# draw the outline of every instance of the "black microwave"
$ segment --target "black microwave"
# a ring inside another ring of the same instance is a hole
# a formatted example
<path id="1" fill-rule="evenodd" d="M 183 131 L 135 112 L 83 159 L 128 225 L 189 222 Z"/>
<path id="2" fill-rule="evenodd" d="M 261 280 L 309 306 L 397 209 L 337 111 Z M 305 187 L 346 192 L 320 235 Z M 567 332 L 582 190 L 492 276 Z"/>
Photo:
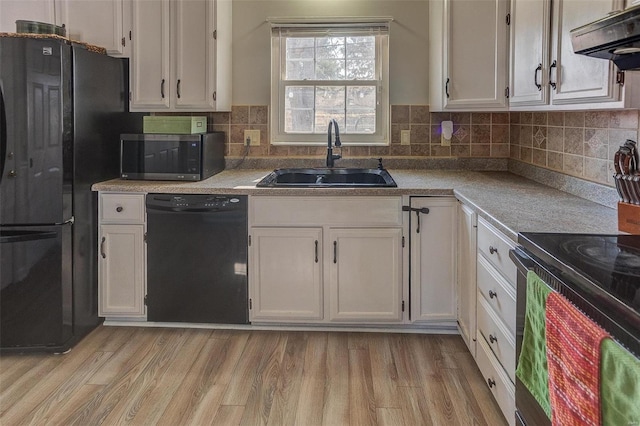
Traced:
<path id="1" fill-rule="evenodd" d="M 183 135 L 165 134 L 121 134 L 120 175 L 122 179 L 197 181 L 205 179 L 223 170 L 225 166 L 224 156 L 225 144 L 225 132 L 215 132 L 213 133 Z"/>

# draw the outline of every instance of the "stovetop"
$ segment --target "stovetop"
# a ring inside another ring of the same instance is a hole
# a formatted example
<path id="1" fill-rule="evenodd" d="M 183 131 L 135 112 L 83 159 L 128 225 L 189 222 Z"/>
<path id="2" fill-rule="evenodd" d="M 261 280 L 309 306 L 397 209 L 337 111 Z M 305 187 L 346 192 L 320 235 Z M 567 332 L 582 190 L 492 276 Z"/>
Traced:
<path id="1" fill-rule="evenodd" d="M 560 270 L 565 277 L 584 287 L 595 286 L 636 312 L 640 314 L 640 236 L 632 235 L 565 234 L 543 233 L 521 233 L 518 241 L 526 249 L 546 263 Z"/>

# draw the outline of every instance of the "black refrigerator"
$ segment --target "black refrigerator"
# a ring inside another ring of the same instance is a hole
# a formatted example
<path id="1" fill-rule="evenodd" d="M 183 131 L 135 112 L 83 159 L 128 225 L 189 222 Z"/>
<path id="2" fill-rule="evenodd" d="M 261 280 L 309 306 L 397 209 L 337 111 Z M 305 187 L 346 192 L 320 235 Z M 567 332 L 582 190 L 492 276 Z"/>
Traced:
<path id="1" fill-rule="evenodd" d="M 1 37 L 0 45 L 0 351 L 41 351 L 64 352 L 99 324 L 97 305 L 97 195 L 90 190 L 93 183 L 119 176 L 119 133 L 140 131 L 142 119 L 137 115 L 128 113 L 128 61 L 92 52 L 63 40 Z"/>

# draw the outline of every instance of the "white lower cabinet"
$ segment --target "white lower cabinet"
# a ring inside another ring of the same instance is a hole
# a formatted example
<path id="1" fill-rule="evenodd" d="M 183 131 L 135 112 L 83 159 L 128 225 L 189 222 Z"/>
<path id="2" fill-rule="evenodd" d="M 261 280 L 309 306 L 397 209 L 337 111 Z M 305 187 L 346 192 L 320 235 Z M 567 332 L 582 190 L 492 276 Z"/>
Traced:
<path id="1" fill-rule="evenodd" d="M 458 206 L 458 215 L 457 220 L 458 224 L 457 267 L 457 316 L 458 328 L 462 338 L 474 357 L 476 356 L 476 262 L 477 220 L 477 214 L 470 208 L 461 203 Z"/>
<path id="2" fill-rule="evenodd" d="M 144 300 L 146 292 L 146 263 L 144 194 L 99 193 L 99 228 L 98 241 L 99 245 L 98 280 L 98 315 L 104 317 L 142 319 L 146 319 L 146 310 Z"/>
<path id="3" fill-rule="evenodd" d="M 330 261 L 329 295 L 330 299 L 330 321 L 386 321 L 397 322 L 402 320 L 402 261 L 402 228 L 359 228 L 357 229 L 330 229 L 329 236 L 331 243 L 332 257 Z"/>
<path id="4" fill-rule="evenodd" d="M 457 317 L 456 286 L 456 226 L 457 200 L 452 197 L 411 197 L 410 207 L 411 241 L 411 316 L 412 322 L 440 322 L 446 324 L 454 325 Z"/>
<path id="5" fill-rule="evenodd" d="M 276 228 L 253 228 L 252 233 L 252 249 L 255 254 L 252 264 L 252 287 L 254 291 L 251 308 L 253 320 L 262 321 L 322 320 L 323 315 L 322 258 L 322 228 L 297 228 L 280 227 Z"/>
<path id="6" fill-rule="evenodd" d="M 347 324 L 398 323 L 403 321 L 403 309 L 405 289 L 403 285 L 403 242 L 401 197 L 292 197 L 252 196 L 250 200 L 250 246 L 249 250 L 250 318 L 251 322 L 308 323 L 342 323 Z"/>

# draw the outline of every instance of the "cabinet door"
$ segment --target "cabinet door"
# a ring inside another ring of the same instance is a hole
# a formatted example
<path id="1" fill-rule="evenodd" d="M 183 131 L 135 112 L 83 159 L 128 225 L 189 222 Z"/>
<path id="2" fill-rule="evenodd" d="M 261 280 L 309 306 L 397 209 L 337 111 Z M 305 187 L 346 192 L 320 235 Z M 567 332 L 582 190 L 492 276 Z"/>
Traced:
<path id="1" fill-rule="evenodd" d="M 411 202 L 411 208 L 429 208 L 428 214 L 420 213 L 419 217 L 412 213 L 411 220 L 411 315 L 412 321 L 455 321 L 457 316 L 456 301 L 456 271 L 455 267 L 456 247 L 456 215 L 457 203 L 455 198 L 435 197 L 412 197 Z"/>
<path id="2" fill-rule="evenodd" d="M 107 317 L 139 317 L 145 315 L 144 299 L 145 289 L 145 266 L 144 225 L 101 225 L 99 239 L 99 315 Z"/>
<path id="3" fill-rule="evenodd" d="M 168 109 L 170 105 L 170 89 L 173 85 L 170 80 L 170 0 L 134 0 L 133 7 L 133 57 L 131 63 L 131 111 L 160 111 Z"/>
<path id="4" fill-rule="evenodd" d="M 529 0 L 511 0 L 511 18 L 510 69 L 511 74 L 509 103 L 513 106 L 543 105 L 548 103 L 549 86 L 548 81 L 550 32 L 551 4 L 550 0 L 533 1 Z"/>
<path id="5" fill-rule="evenodd" d="M 0 0 L 0 32 L 5 32 L 16 33 L 16 21 L 21 20 L 42 22 L 55 24 L 55 11 L 54 0 Z"/>
<path id="6" fill-rule="evenodd" d="M 443 83 L 445 90 L 445 109 L 463 109 L 474 108 L 507 109 L 508 101 L 506 96 L 508 60 L 507 44 L 508 38 L 508 27 L 506 21 L 508 6 L 508 0 L 445 0 L 445 59 L 446 69 Z"/>
<path id="7" fill-rule="evenodd" d="M 176 0 L 175 5 L 175 34 L 172 38 L 175 44 L 175 87 L 171 88 L 175 96 L 175 109 L 200 108 L 210 110 L 214 108 L 215 104 L 214 96 L 216 72 L 214 30 L 215 32 L 215 2 L 211 0 Z"/>
<path id="8" fill-rule="evenodd" d="M 58 23 L 67 26 L 67 36 L 72 39 L 92 44 L 106 48 L 108 55 L 115 56 L 129 57 L 131 51 L 129 36 L 131 29 L 131 0 L 56 0 L 56 15 Z"/>
<path id="9" fill-rule="evenodd" d="M 620 2 L 616 0 L 553 0 L 553 34 L 550 78 L 552 83 L 556 84 L 556 88 L 551 90 L 551 100 L 553 104 L 558 104 L 612 101 L 620 100 L 621 87 L 615 83 L 616 69 L 612 62 L 600 59 L 574 54 L 571 42 L 570 30 L 601 18 L 616 8 Z"/>
<path id="10" fill-rule="evenodd" d="M 330 320 L 336 322 L 364 321 L 379 322 L 399 322 L 402 318 L 402 255 L 402 228 L 363 228 L 361 229 L 330 229 L 330 246 L 326 249 L 330 272 L 329 288 L 330 300 Z"/>
<path id="11" fill-rule="evenodd" d="M 252 228 L 252 241 L 250 249 L 251 257 L 251 273 L 249 280 L 251 287 L 251 321 L 290 321 L 301 320 L 310 321 L 322 319 L 322 228 Z"/>
<path id="12" fill-rule="evenodd" d="M 457 223 L 458 221 L 457 231 L 458 235 L 457 254 L 457 313 L 458 327 L 461 335 L 473 356 L 475 357 L 476 347 L 476 296 L 477 292 L 476 287 L 476 240 L 477 218 L 475 212 L 463 204 L 459 204 Z"/>

